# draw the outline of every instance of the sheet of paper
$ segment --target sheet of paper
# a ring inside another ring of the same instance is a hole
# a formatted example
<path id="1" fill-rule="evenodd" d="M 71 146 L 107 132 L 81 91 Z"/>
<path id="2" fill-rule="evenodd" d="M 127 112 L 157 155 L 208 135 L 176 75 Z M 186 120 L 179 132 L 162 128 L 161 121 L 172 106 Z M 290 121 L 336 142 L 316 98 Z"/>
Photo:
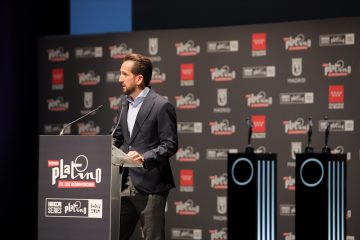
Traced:
<path id="1" fill-rule="evenodd" d="M 113 144 L 112 149 L 112 164 L 120 166 L 121 165 L 123 165 L 125 167 L 143 167 L 143 165 L 139 163 L 133 161 L 131 157 L 130 157 L 124 152 L 120 149 L 116 147 Z"/>

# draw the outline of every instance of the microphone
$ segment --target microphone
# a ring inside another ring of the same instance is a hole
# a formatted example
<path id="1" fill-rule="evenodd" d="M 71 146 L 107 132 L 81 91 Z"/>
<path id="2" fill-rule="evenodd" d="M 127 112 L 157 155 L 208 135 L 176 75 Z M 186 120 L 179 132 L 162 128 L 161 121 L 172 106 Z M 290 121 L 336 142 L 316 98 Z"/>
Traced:
<path id="1" fill-rule="evenodd" d="M 126 107 L 127 102 L 125 98 L 126 97 L 122 97 L 121 102 L 121 108 L 120 112 L 119 117 L 117 120 L 117 123 L 115 127 L 111 133 L 111 136 L 113 136 L 116 130 L 120 123 L 121 118 L 122 116 L 123 108 Z"/>
<path id="2" fill-rule="evenodd" d="M 86 114 L 69 123 L 64 126 L 59 134 L 61 137 L 64 133 L 64 130 L 71 125 L 76 122 L 95 112 L 103 108 L 103 105 L 101 105 L 96 108 L 97 109 L 92 110 Z"/>
<path id="3" fill-rule="evenodd" d="M 246 148 L 246 153 L 253 153 L 254 151 L 255 150 L 251 147 L 251 143 L 252 131 L 253 125 L 252 121 L 248 118 L 246 118 L 246 122 L 249 127 L 248 132 L 248 144 Z"/>
<path id="4" fill-rule="evenodd" d="M 312 119 L 312 117 L 309 117 L 308 127 L 309 125 L 308 132 L 308 143 L 306 149 L 305 147 L 305 152 L 308 153 L 313 153 L 314 151 L 313 147 L 311 145 L 312 129 L 313 124 Z"/>
<path id="5" fill-rule="evenodd" d="M 328 145 L 328 139 L 330 131 L 330 123 L 327 116 L 325 116 L 326 123 L 325 138 L 325 145 L 322 150 L 323 153 L 330 153 L 331 150 L 329 146 Z"/>
<path id="6" fill-rule="evenodd" d="M 123 95 L 120 100 L 120 105 L 121 107 L 119 117 L 117 120 L 117 123 L 111 133 L 112 139 L 112 148 L 116 147 L 115 148 L 115 149 L 118 148 L 120 147 L 116 146 L 116 140 L 113 136 L 116 130 L 120 123 L 124 107 L 126 107 L 127 102 L 126 97 L 126 95 Z M 119 167 L 119 173 L 122 175 L 123 171 L 123 164 L 120 164 Z M 114 149 L 112 149 L 112 155 L 114 151 Z M 120 178 L 122 182 L 122 176 Z M 115 165 L 117 164 L 112 164 Z M 121 187 L 121 182 L 120 185 Z M 119 202 L 121 202 L 120 200 Z"/>

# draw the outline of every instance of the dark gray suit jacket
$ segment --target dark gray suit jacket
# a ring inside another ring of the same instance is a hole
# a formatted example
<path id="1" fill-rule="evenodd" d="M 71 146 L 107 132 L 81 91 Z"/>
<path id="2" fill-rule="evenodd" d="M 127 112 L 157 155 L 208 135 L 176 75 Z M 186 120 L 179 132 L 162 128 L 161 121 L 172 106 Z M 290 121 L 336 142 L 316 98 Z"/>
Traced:
<path id="1" fill-rule="evenodd" d="M 171 188 L 175 187 L 174 181 L 170 165 L 169 158 L 175 154 L 178 149 L 177 125 L 176 112 L 172 104 L 166 99 L 158 94 L 154 90 L 150 90 L 143 102 L 136 119 L 131 138 L 128 129 L 127 120 L 128 102 L 122 106 L 122 111 L 119 124 L 114 134 L 116 141 L 116 145 L 121 146 L 121 149 L 126 153 L 129 151 L 136 151 L 144 156 L 144 168 L 129 168 L 125 170 L 124 175 L 129 175 L 136 189 L 142 192 L 149 193 L 160 193 L 168 191 Z M 123 183 L 125 182 L 123 178 Z"/>

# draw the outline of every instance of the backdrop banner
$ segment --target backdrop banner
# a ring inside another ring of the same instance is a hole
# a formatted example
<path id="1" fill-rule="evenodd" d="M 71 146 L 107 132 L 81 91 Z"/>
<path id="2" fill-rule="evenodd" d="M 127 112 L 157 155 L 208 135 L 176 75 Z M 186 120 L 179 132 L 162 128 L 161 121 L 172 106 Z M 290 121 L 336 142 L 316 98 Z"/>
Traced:
<path id="1" fill-rule="evenodd" d="M 57 135 L 65 124 L 87 113 L 99 105 L 104 105 L 104 109 L 95 115 L 90 115 L 65 130 L 64 135 L 98 135 L 107 134 L 116 120 L 116 113 L 122 93 L 118 80 L 121 61 L 127 53 L 140 53 L 150 58 L 154 65 L 151 88 L 170 100 L 176 108 L 178 121 L 179 149 L 171 161 L 177 187 L 169 193 L 166 210 L 166 239 L 198 239 L 227 240 L 227 208 L 223 206 L 227 199 L 228 178 L 227 169 L 227 153 L 238 153 L 247 146 L 247 118 L 253 123 L 251 140 L 256 153 L 277 153 L 276 181 L 277 187 L 277 218 L 276 240 L 295 240 L 295 181 L 296 153 L 304 152 L 309 120 L 311 116 L 314 128 L 312 145 L 315 152 L 321 152 L 325 131 L 330 123 L 329 147 L 332 153 L 346 154 L 347 163 L 347 189 L 350 194 L 347 199 L 346 220 L 348 239 L 360 239 L 360 212 L 358 187 L 360 163 L 359 145 L 360 133 L 355 124 L 360 120 L 360 111 L 356 111 L 360 102 L 360 54 L 359 33 L 360 17 L 250 25 L 206 28 L 162 30 L 75 36 L 49 36 L 39 39 L 39 134 Z"/>

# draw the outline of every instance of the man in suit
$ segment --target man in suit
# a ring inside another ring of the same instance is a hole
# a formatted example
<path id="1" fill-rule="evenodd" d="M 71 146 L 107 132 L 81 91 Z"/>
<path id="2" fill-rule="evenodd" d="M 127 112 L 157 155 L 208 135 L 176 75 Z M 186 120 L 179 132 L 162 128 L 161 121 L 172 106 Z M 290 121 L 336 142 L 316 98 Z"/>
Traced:
<path id="1" fill-rule="evenodd" d="M 152 75 L 152 64 L 149 59 L 139 54 L 128 54 L 124 59 L 120 69 L 120 73 L 119 82 L 125 95 L 118 118 L 118 124 L 113 135 L 114 139 L 114 145 L 120 147 L 134 162 L 143 164 L 143 167 L 138 167 L 124 168 L 122 176 L 121 212 L 120 213 L 120 240 L 130 239 L 139 219 L 142 229 L 142 234 L 146 240 L 165 240 L 165 211 L 166 199 L 171 188 L 175 187 L 169 160 L 169 158 L 175 154 L 178 148 L 177 123 L 175 108 L 168 100 L 154 91 L 149 85 Z"/>

